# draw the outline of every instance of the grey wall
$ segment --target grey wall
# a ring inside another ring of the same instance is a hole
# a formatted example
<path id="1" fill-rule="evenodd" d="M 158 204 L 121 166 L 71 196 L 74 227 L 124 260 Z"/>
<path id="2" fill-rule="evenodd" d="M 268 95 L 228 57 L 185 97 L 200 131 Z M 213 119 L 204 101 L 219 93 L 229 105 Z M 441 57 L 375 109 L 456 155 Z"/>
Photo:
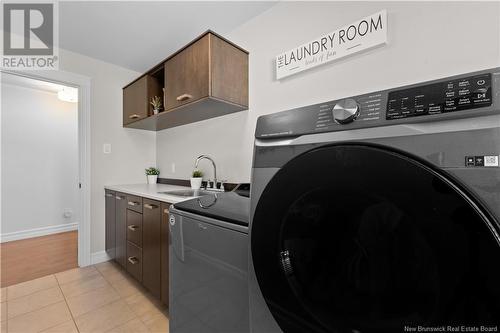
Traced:
<path id="1" fill-rule="evenodd" d="M 2 198 L 1 235 L 31 231 L 35 229 L 78 222 L 78 149 L 78 111 L 77 104 L 60 101 L 56 93 L 15 85 L 1 83 L 1 111 L 2 185 L 1 190 Z M 62 217 L 65 211 L 73 212 L 70 218 Z"/>
<path id="2" fill-rule="evenodd" d="M 119 184 L 146 183 L 144 168 L 155 164 L 155 132 L 141 131 L 122 128 L 122 87 L 137 77 L 139 73 L 108 63 L 65 50 L 60 48 L 60 70 L 71 72 L 83 75 L 91 79 L 90 143 L 91 165 L 91 252 L 96 253 L 104 250 L 105 240 L 105 213 L 104 186 L 108 184 Z M 111 154 L 103 154 L 103 143 L 109 143 L 113 146 Z"/>
<path id="3" fill-rule="evenodd" d="M 500 66 L 500 3 L 463 2 L 459 3 L 414 2 L 324 2 L 318 3 L 284 2 L 277 5 L 225 36 L 250 51 L 250 110 L 240 113 L 161 131 L 157 135 L 157 163 L 162 171 L 162 177 L 188 178 L 193 167 L 194 158 L 199 154 L 204 153 L 214 156 L 219 168 L 219 178 L 237 182 L 250 180 L 254 130 L 257 117 L 261 115 L 319 102 L 486 68 Z M 389 45 L 336 62 L 327 64 L 280 81 L 274 79 L 274 57 L 278 54 L 365 16 L 375 13 L 382 9 L 388 9 Z M 202 167 L 211 176 L 210 166 L 205 163 Z M 170 168 L 173 162 L 176 166 L 175 174 Z"/>

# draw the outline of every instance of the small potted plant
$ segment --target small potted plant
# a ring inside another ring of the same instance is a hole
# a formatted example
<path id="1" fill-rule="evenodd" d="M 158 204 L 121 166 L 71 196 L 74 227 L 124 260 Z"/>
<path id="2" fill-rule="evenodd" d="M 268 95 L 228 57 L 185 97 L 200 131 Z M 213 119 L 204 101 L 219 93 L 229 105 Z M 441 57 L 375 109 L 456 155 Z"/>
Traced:
<path id="1" fill-rule="evenodd" d="M 190 178 L 191 188 L 195 190 L 197 190 L 201 188 L 203 173 L 199 170 L 195 169 L 192 174 L 192 177 Z"/>
<path id="2" fill-rule="evenodd" d="M 154 167 L 150 167 L 150 168 L 145 169 L 146 177 L 147 175 L 147 180 L 148 184 L 156 184 L 157 182 L 158 175 L 160 174 L 160 170 L 159 169 Z"/>
<path id="3" fill-rule="evenodd" d="M 162 106 L 162 102 L 160 97 L 158 96 L 154 96 L 153 98 L 152 96 L 150 103 L 153 107 L 153 114 L 155 115 L 159 113 Z"/>

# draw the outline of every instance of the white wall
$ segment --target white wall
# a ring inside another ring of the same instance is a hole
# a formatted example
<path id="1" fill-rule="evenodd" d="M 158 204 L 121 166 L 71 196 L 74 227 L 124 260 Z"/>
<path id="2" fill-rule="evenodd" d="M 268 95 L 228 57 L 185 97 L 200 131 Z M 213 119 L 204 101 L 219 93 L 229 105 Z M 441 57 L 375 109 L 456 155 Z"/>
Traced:
<path id="1" fill-rule="evenodd" d="M 162 177 L 173 178 L 189 178 L 195 158 L 199 153 L 205 153 L 213 156 L 218 165 L 218 178 L 238 182 L 250 180 L 254 130 L 257 117 L 261 115 L 329 100 L 492 67 L 500 66 L 500 4 L 496 2 L 441 2 L 318 2 L 282 2 L 225 36 L 250 52 L 250 107 L 248 111 L 161 131 L 157 135 L 157 163 L 162 172 Z M 279 81 L 274 80 L 274 57 L 278 54 L 384 8 L 388 10 L 389 45 L 333 63 L 326 64 Z M 211 169 L 208 163 L 202 166 L 211 178 Z M 171 163 L 176 163 L 176 173 L 171 172 Z"/>
<path id="2" fill-rule="evenodd" d="M 2 217 L 1 234 L 24 232 L 28 230 L 78 222 L 78 200 L 78 115 L 77 104 L 60 101 L 54 93 L 2 83 L 2 100 L 1 105 L 2 115 Z M 63 214 L 66 209 L 73 213 L 72 218 L 64 218 Z"/>
<path id="3" fill-rule="evenodd" d="M 122 87 L 140 75 L 139 73 L 101 61 L 64 50 L 60 50 L 60 70 L 67 71 L 83 75 L 91 78 L 91 210 L 91 249 L 93 253 L 104 250 L 105 231 L 104 188 L 105 184 L 117 184 L 146 183 L 144 169 L 149 166 L 155 165 L 155 132 L 126 129 L 122 127 Z M 111 154 L 103 154 L 103 143 L 109 143 L 113 146 Z"/>

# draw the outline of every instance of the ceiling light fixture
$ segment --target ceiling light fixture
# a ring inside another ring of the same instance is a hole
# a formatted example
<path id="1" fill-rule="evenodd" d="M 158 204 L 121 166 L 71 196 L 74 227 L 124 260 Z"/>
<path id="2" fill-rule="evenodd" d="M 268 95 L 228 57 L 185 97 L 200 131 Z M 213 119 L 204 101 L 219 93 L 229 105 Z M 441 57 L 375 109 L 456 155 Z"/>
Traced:
<path id="1" fill-rule="evenodd" d="M 58 91 L 58 98 L 62 101 L 74 103 L 78 102 L 78 90 L 75 88 L 65 87 Z"/>

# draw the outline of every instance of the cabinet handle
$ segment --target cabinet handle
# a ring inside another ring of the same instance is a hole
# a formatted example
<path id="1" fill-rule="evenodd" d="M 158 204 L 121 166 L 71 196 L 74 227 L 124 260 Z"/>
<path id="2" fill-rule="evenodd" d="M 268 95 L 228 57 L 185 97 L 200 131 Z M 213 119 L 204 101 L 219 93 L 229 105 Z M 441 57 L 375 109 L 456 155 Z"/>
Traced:
<path id="1" fill-rule="evenodd" d="M 129 228 L 128 229 L 132 231 L 136 231 L 139 227 L 135 225 L 131 225 L 127 227 Z"/>
<path id="2" fill-rule="evenodd" d="M 133 114 L 129 116 L 129 119 L 136 119 L 141 117 L 137 114 Z"/>
<path id="3" fill-rule="evenodd" d="M 144 204 L 144 207 L 148 209 L 152 209 L 150 210 L 155 209 L 159 207 L 157 205 L 149 204 Z"/>
<path id="4" fill-rule="evenodd" d="M 136 206 L 140 204 L 139 202 L 129 201 L 128 204 L 130 206 Z"/>
<path id="5" fill-rule="evenodd" d="M 132 264 L 133 265 L 137 264 L 140 261 L 135 257 L 128 257 L 128 262 Z"/>
<path id="6" fill-rule="evenodd" d="M 113 194 L 107 193 L 104 195 L 107 197 L 113 197 Z"/>
<path id="7" fill-rule="evenodd" d="M 122 200 L 125 198 L 121 196 L 116 196 L 116 199 L 118 200 Z"/>
<path id="8" fill-rule="evenodd" d="M 206 226 L 201 223 L 198 223 L 198 227 L 203 230 L 206 230 L 208 228 Z"/>
<path id="9" fill-rule="evenodd" d="M 162 211 L 166 214 L 169 214 L 169 210 L 168 209 L 164 209 L 164 211 Z"/>
<path id="10" fill-rule="evenodd" d="M 176 97 L 177 102 L 178 101 L 183 101 L 193 98 L 193 96 L 189 94 L 183 94 Z"/>

